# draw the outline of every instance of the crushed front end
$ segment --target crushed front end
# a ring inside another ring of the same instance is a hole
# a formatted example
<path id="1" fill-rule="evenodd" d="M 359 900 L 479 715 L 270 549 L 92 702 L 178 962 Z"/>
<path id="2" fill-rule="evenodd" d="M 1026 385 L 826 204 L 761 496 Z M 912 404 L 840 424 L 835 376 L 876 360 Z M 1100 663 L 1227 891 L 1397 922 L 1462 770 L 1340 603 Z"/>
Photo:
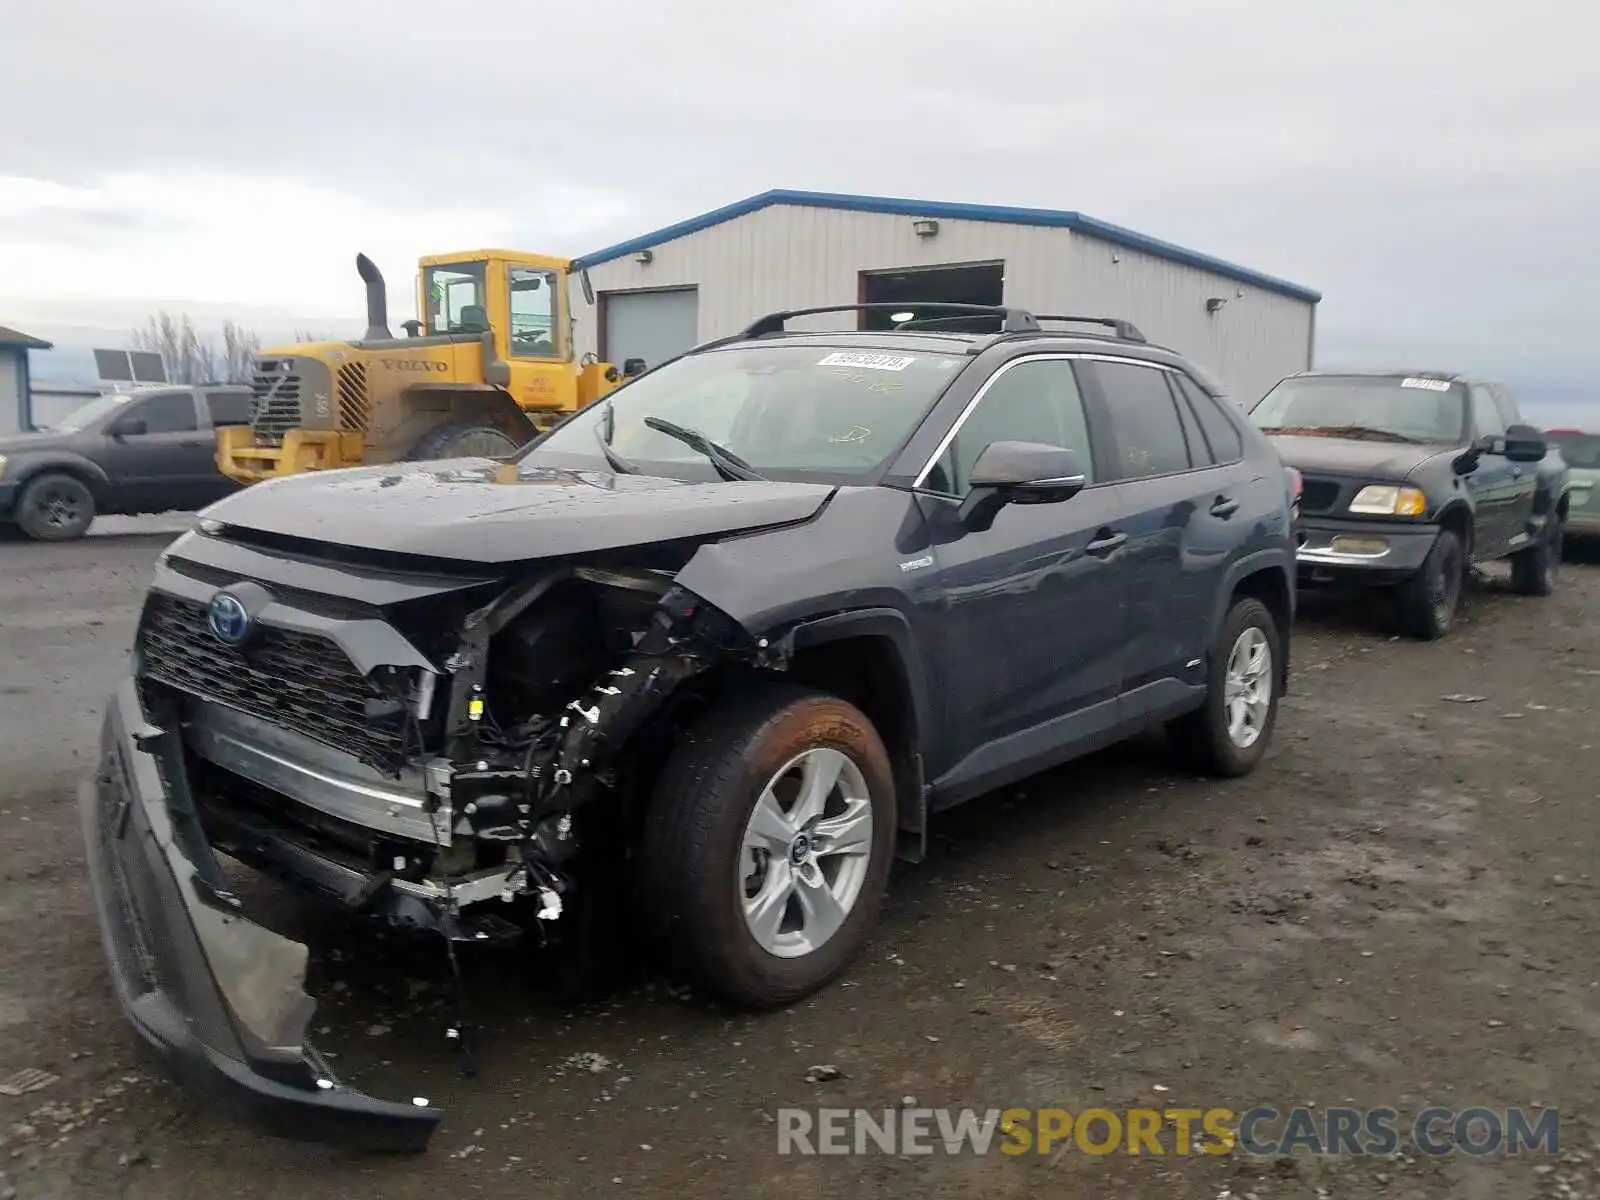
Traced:
<path id="1" fill-rule="evenodd" d="M 217 527 L 179 539 L 158 564 L 134 646 L 131 677 L 118 689 L 106 716 L 99 765 L 81 793 L 89 860 L 116 989 L 129 1018 L 188 1081 L 218 1085 L 269 1126 L 294 1136 L 394 1149 L 422 1149 L 441 1115 L 424 1100 L 386 1104 L 344 1088 L 304 1037 L 315 1006 L 303 990 L 307 949 L 248 921 L 218 865 L 217 852 L 367 917 L 443 936 L 453 950 L 459 943 L 559 942 L 584 891 L 587 860 L 606 847 L 634 772 L 671 743 L 663 708 L 694 702 L 693 678 L 736 658 L 759 664 L 763 651 L 722 615 L 673 585 L 687 550 L 658 550 L 624 566 L 592 559 L 493 569 L 384 555 Z"/>

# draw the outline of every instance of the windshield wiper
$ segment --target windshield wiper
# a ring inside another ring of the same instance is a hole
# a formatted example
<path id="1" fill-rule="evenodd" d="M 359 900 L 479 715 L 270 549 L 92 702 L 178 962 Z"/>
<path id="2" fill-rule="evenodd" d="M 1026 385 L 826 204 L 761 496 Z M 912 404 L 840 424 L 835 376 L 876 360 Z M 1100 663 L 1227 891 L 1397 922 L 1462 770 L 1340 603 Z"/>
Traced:
<path id="1" fill-rule="evenodd" d="M 697 431 L 648 414 L 641 419 L 646 426 L 680 441 L 704 455 L 723 478 L 729 481 L 757 481 L 765 479 L 734 453 Z"/>
<path id="2" fill-rule="evenodd" d="M 1408 444 L 1418 444 L 1419 439 L 1385 429 L 1360 425 L 1348 425 L 1340 427 L 1330 427 L 1325 431 L 1329 436 L 1357 438 L 1369 438 Z"/>

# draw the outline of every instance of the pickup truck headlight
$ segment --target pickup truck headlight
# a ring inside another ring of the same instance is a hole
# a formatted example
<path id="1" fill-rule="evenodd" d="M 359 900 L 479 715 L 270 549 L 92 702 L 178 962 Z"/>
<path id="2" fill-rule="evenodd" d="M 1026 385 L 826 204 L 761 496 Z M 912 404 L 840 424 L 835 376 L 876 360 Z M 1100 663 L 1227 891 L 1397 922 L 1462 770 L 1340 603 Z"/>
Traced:
<path id="1" fill-rule="evenodd" d="M 0 455 L 0 476 L 4 476 L 7 461 L 5 455 Z"/>
<path id="2" fill-rule="evenodd" d="M 1410 487 L 1386 485 L 1369 485 L 1360 490 L 1349 505 L 1349 511 L 1358 514 L 1375 515 L 1418 516 L 1426 511 L 1426 496 L 1421 490 Z"/>

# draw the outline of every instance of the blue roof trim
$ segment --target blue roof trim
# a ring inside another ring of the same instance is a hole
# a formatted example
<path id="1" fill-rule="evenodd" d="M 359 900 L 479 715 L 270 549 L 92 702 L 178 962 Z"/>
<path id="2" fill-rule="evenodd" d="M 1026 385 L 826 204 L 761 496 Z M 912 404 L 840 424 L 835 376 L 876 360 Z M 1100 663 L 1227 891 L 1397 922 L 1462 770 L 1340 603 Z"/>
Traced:
<path id="1" fill-rule="evenodd" d="M 1321 302 L 1320 292 L 1071 211 L 916 200 L 911 199 L 774 189 L 580 257 L 574 262 L 575 269 L 594 266 L 694 233 L 776 204 L 882 214 L 1065 228 L 1134 250 L 1216 274 L 1309 303 Z"/>
<path id="2" fill-rule="evenodd" d="M 13 330 L 0 331 L 0 348 L 11 349 L 48 350 L 53 348 L 53 344 L 47 341 L 29 336 Z"/>

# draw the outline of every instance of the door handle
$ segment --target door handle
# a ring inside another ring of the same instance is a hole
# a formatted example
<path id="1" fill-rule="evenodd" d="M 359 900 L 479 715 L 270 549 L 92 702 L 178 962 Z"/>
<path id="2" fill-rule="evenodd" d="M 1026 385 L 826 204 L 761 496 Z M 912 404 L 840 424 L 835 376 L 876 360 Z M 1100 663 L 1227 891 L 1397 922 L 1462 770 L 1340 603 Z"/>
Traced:
<path id="1" fill-rule="evenodd" d="M 1125 544 L 1128 539 L 1125 533 L 1114 533 L 1108 529 L 1102 529 L 1096 532 L 1095 538 L 1088 543 L 1085 548 L 1086 552 L 1093 555 L 1106 555 Z"/>
<path id="2" fill-rule="evenodd" d="M 1209 510 L 1212 515 L 1222 518 L 1227 518 L 1239 509 L 1240 505 L 1238 501 L 1230 497 L 1218 495 Z"/>

